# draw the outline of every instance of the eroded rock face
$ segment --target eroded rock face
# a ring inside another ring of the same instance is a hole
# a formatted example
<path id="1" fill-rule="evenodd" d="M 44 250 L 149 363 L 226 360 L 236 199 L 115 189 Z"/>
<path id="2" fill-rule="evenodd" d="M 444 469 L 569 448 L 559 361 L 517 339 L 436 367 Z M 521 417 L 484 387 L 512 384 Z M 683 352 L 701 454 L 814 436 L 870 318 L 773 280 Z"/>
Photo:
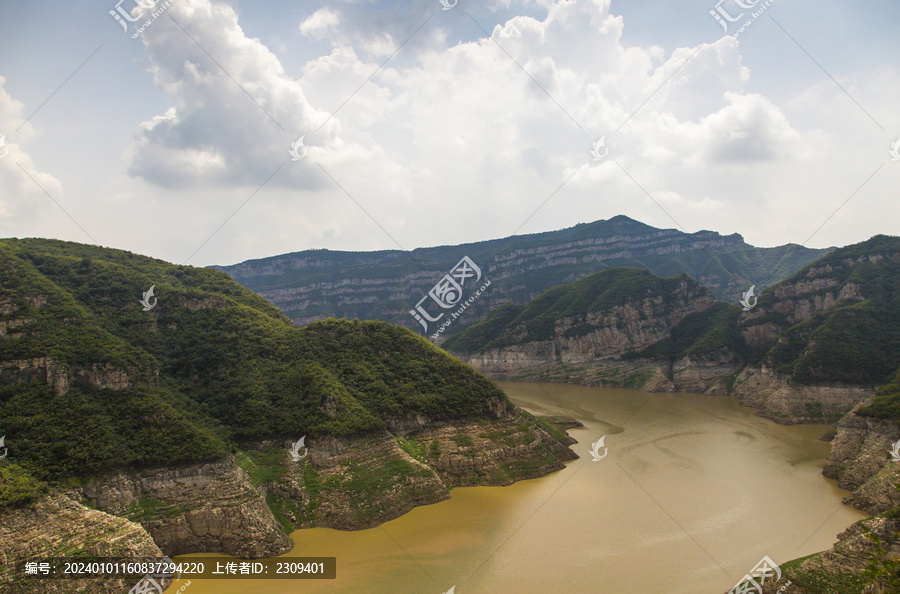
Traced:
<path id="1" fill-rule="evenodd" d="M 288 552 L 293 544 L 273 516 L 262 492 L 252 487 L 249 476 L 230 459 L 224 461 L 174 468 L 153 469 L 136 473 L 121 473 L 106 480 L 94 482 L 82 488 L 82 493 L 100 509 L 109 513 L 132 518 L 141 523 L 160 547 L 170 556 L 198 552 L 221 552 L 247 559 L 270 557 Z"/>
<path id="2" fill-rule="evenodd" d="M 102 389 L 121 390 L 127 389 L 133 384 L 131 376 L 137 374 L 136 370 L 121 369 L 107 364 L 94 364 L 87 368 L 70 369 L 49 357 L 39 357 L 30 359 L 0 361 L 0 384 L 11 384 L 37 381 L 48 384 L 52 389 L 55 396 L 62 396 L 68 393 L 70 385 L 91 386 Z M 148 369 L 141 377 L 141 381 L 152 384 L 158 375 L 158 369 Z"/>
<path id="3" fill-rule="evenodd" d="M 900 504 L 900 491 L 893 486 L 900 481 L 900 461 L 894 462 L 891 454 L 892 446 L 900 437 L 900 429 L 892 422 L 858 416 L 855 412 L 869 401 L 858 405 L 839 422 L 830 455 L 823 471 L 824 476 L 837 480 L 840 487 L 853 492 L 844 499 L 845 503 L 874 515 Z"/>
<path id="4" fill-rule="evenodd" d="M 286 471 L 282 477 L 265 485 L 266 491 L 281 498 L 279 505 L 282 514 L 294 528 L 327 527 L 342 530 L 356 530 L 374 527 L 405 514 L 415 507 L 438 502 L 449 498 L 449 491 L 432 468 L 412 457 L 399 447 L 397 439 L 387 431 L 366 436 L 308 438 L 309 456 L 298 462 L 292 462 L 285 446 L 283 465 Z"/>
<path id="5" fill-rule="evenodd" d="M 740 362 L 737 357 L 728 351 L 724 349 L 719 352 L 700 355 L 686 356 L 672 364 L 672 382 L 677 391 L 684 392 L 703 393 L 713 395 L 726 395 L 729 390 L 729 381 L 739 369 Z"/>
<path id="6" fill-rule="evenodd" d="M 72 557 L 72 551 L 82 551 L 91 555 L 137 559 L 160 560 L 164 556 L 148 532 L 138 523 L 100 511 L 91 509 L 80 503 L 78 493 L 71 492 L 41 498 L 30 507 L 6 509 L 0 511 L 0 592 L 87 592 L 100 594 L 125 592 L 134 585 L 121 579 L 47 580 L 36 582 L 12 582 L 11 570 L 18 561 L 30 558 Z"/>
<path id="7" fill-rule="evenodd" d="M 21 383 L 35 381 L 46 383 L 50 386 L 56 396 L 64 395 L 68 392 L 69 380 L 68 373 L 50 357 L 38 357 L 33 359 L 11 360 L 0 362 L 0 383 L 5 384 Z"/>
<path id="8" fill-rule="evenodd" d="M 25 334 L 25 330 L 35 322 L 35 318 L 18 318 L 4 321 L 0 321 L 0 339 L 17 339 L 22 338 Z"/>
<path id="9" fill-rule="evenodd" d="M 806 385 L 793 383 L 789 376 L 775 372 L 765 367 L 744 369 L 734 381 L 733 392 L 743 405 L 761 409 L 765 415 L 780 423 L 818 423 L 824 420 L 836 420 L 859 403 L 871 397 L 874 392 L 870 389 L 855 386 L 839 385 Z"/>
<path id="10" fill-rule="evenodd" d="M 567 363 L 533 360 L 515 365 L 495 360 L 489 363 L 478 361 L 475 355 L 467 363 L 494 381 L 532 381 L 566 383 L 590 386 L 613 387 L 627 387 L 652 392 L 673 392 L 678 389 L 669 377 L 668 365 L 663 362 L 644 359 L 634 360 L 622 360 L 604 359 L 583 363 Z"/>
<path id="11" fill-rule="evenodd" d="M 309 455 L 298 462 L 291 462 L 288 456 L 289 443 L 283 444 L 286 474 L 265 485 L 267 492 L 277 497 L 280 512 L 294 528 L 327 527 L 345 530 L 367 529 L 398 517 L 417 506 L 435 503 L 449 498 L 449 487 L 500 485 L 544 475 L 563 468 L 563 461 L 576 458 L 574 453 L 514 408 L 496 419 L 459 420 L 449 422 L 431 422 L 403 436 L 386 431 L 368 436 L 308 438 Z"/>
<path id="12" fill-rule="evenodd" d="M 430 421 L 427 415 L 421 413 L 415 412 L 402 417 L 390 417 L 385 420 L 389 431 L 394 434 L 403 436 L 416 431 L 426 426 Z"/>
<path id="13" fill-rule="evenodd" d="M 442 427 L 429 428 L 419 434 L 418 439 L 422 444 L 438 442 L 440 453 L 429 460 L 445 484 L 452 487 L 494 485 L 507 485 L 519 480 L 538 477 L 563 468 L 563 460 L 577 459 L 577 455 L 562 447 L 543 430 L 535 426 L 522 430 L 521 422 L 516 416 L 485 425 L 477 423 L 455 423 Z M 509 472 L 511 464 L 521 465 L 517 471 Z M 562 456 L 548 455 L 549 452 L 566 453 Z"/>
<path id="14" fill-rule="evenodd" d="M 639 299 L 601 311 L 593 311 L 556 320 L 552 338 L 533 341 L 460 357 L 482 372 L 499 372 L 549 363 L 573 364 L 592 363 L 599 359 L 618 359 L 629 353 L 639 352 L 669 336 L 671 329 L 689 314 L 707 309 L 714 301 L 712 296 L 683 282 L 670 298 L 672 302 L 668 302 L 660 295 Z M 571 330 L 590 328 L 588 332 L 572 335 Z"/>
<path id="15" fill-rule="evenodd" d="M 765 305 L 761 304 L 753 310 L 744 314 L 742 321 L 742 336 L 747 344 L 752 345 L 773 344 L 785 328 L 780 328 L 770 321 L 765 321 L 757 324 L 753 321 L 764 319 L 771 313 L 783 315 L 785 323 L 792 325 L 811 318 L 817 314 L 843 302 L 864 300 L 864 296 L 859 283 L 846 280 L 847 270 L 862 264 L 874 264 L 885 260 L 882 255 L 876 254 L 857 258 L 846 258 L 840 261 L 838 265 L 826 264 L 810 267 L 802 277 L 794 281 L 781 283 L 775 290 L 775 301 Z M 900 262 L 900 254 L 891 254 L 890 262 Z"/>

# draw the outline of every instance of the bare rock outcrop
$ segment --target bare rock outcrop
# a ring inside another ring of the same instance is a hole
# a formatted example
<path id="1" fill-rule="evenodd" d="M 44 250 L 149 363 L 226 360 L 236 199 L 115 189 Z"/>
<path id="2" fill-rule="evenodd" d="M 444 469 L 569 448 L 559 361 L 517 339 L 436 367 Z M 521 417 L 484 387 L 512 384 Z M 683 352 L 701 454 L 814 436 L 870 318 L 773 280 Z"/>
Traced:
<path id="1" fill-rule="evenodd" d="M 133 386 L 133 376 L 139 376 L 141 382 L 153 384 L 158 374 L 158 369 L 149 368 L 140 373 L 135 369 L 123 369 L 107 364 L 93 364 L 88 367 L 71 369 L 50 357 L 38 357 L 27 359 L 0 361 L 0 385 L 22 383 L 37 381 L 47 384 L 52 389 L 55 396 L 62 396 L 68 393 L 70 386 L 92 386 L 100 389 L 123 390 Z"/>
<path id="2" fill-rule="evenodd" d="M 80 490 L 98 509 L 139 521 L 169 556 L 198 552 L 221 552 L 248 559 L 269 557 L 285 553 L 292 548 L 292 543 L 273 516 L 265 501 L 264 493 L 252 487 L 248 474 L 230 458 L 224 461 L 173 468 L 161 468 L 132 473 L 120 473 L 108 479 L 92 482 Z"/>
<path id="3" fill-rule="evenodd" d="M 59 579 L 14 579 L 13 570 L 17 562 L 37 558 L 41 559 L 71 557 L 78 553 L 104 557 L 157 560 L 162 559 L 163 554 L 150 535 L 139 523 L 87 507 L 80 502 L 78 493 L 70 492 L 43 497 L 28 507 L 3 509 L 0 513 L 0 592 L 81 592 L 101 594 L 125 592 L 133 585 L 124 579 L 83 579 L 79 580 Z"/>
<path id="4" fill-rule="evenodd" d="M 837 480 L 840 487 L 851 492 L 843 502 L 874 515 L 900 504 L 900 492 L 894 485 L 900 481 L 900 462 L 893 461 L 891 454 L 892 446 L 900 437 L 900 430 L 893 422 L 863 417 L 856 414 L 857 410 L 869 402 L 858 405 L 839 422 L 830 455 L 823 471 L 826 477 Z"/>
<path id="5" fill-rule="evenodd" d="M 346 530 L 370 528 L 405 514 L 416 506 L 434 503 L 450 498 L 449 487 L 507 485 L 519 480 L 538 477 L 563 468 L 563 461 L 578 457 L 524 413 L 518 411 L 493 419 L 459 420 L 427 423 L 414 432 L 393 434 L 387 431 L 365 436 L 310 438 L 308 456 L 294 463 L 288 459 L 288 444 L 282 444 L 284 475 L 264 486 L 279 514 L 294 528 L 323 527 Z M 409 429 L 412 418 L 399 425 L 401 430 Z M 261 444 L 261 452 L 270 444 Z"/>
<path id="6" fill-rule="evenodd" d="M 733 384 L 733 393 L 746 406 L 761 409 L 764 415 L 780 423 L 820 423 L 824 420 L 835 421 L 859 403 L 873 396 L 873 389 L 839 384 L 819 385 L 797 384 L 788 377 L 763 366 L 759 368 L 746 368 L 740 372 Z"/>

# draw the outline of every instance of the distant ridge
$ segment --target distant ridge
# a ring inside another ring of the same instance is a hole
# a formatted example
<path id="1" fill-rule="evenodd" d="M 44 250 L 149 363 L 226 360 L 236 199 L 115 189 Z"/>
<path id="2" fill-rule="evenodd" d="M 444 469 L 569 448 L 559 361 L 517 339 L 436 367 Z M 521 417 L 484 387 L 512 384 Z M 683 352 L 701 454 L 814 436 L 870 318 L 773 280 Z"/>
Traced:
<path id="1" fill-rule="evenodd" d="M 754 284 L 760 289 L 784 279 L 833 249 L 812 249 L 792 244 L 771 248 L 758 248 L 747 244 L 739 234 L 724 235 L 706 230 L 688 234 L 676 229 L 659 229 L 619 214 L 611 219 L 580 224 L 566 229 L 450 246 L 367 252 L 308 250 L 212 268 L 224 271 L 241 284 L 266 298 L 295 322 L 302 325 L 329 317 L 385 320 L 423 333 L 423 328 L 409 312 L 464 256 L 468 256 L 492 284 L 447 331 L 448 336 L 484 318 L 489 310 L 504 303 L 524 304 L 552 286 L 571 282 L 609 267 L 624 266 L 647 269 L 662 278 L 685 274 L 705 285 L 717 299 L 731 301 Z"/>

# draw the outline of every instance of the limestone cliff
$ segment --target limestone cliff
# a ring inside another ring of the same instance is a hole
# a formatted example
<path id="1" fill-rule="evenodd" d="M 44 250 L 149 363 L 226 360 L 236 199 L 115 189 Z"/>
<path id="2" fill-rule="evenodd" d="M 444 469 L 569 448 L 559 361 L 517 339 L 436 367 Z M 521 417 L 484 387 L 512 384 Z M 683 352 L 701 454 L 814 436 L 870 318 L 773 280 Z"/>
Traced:
<path id="1" fill-rule="evenodd" d="M 858 416 L 855 412 L 870 402 L 868 401 L 858 405 L 843 417 L 838 424 L 830 455 L 823 472 L 825 476 L 837 480 L 840 487 L 851 492 L 843 501 L 874 516 L 900 504 L 900 492 L 895 486 L 900 480 L 900 462 L 893 461 L 891 454 L 893 444 L 900 439 L 900 430 L 894 422 Z"/>
<path id="2" fill-rule="evenodd" d="M 289 529 L 323 527 L 347 530 L 370 528 L 400 516 L 417 506 L 435 503 L 448 498 L 451 487 L 505 485 L 519 480 L 538 477 L 563 468 L 563 461 L 578 457 L 523 411 L 516 409 L 509 412 L 499 411 L 495 419 L 458 420 L 450 422 L 433 422 L 422 416 L 395 433 L 387 431 L 367 436 L 310 438 L 307 442 L 308 456 L 297 462 L 288 456 L 289 444 L 263 443 L 243 461 L 249 469 L 262 471 L 266 460 L 278 460 L 279 471 L 263 484 L 276 517 Z"/>
<path id="3" fill-rule="evenodd" d="M 286 553 L 292 548 L 292 543 L 275 520 L 266 504 L 264 494 L 252 486 L 248 474 L 229 458 L 224 461 L 173 468 L 161 468 L 131 473 L 119 473 L 112 477 L 86 484 L 79 490 L 97 509 L 140 522 L 164 552 L 170 556 L 200 552 L 219 552 L 249 559 L 268 557 Z"/>
<path id="4" fill-rule="evenodd" d="M 790 594 L 889 594 L 897 590 L 884 587 L 883 575 L 876 577 L 864 574 L 874 559 L 897 559 L 900 555 L 900 542 L 898 538 L 900 523 L 897 519 L 877 516 L 853 524 L 837 536 L 838 542 L 827 551 L 781 564 L 782 578 L 779 582 L 769 582 L 763 585 L 763 594 L 776 594 L 782 586 L 790 582 L 786 592 Z M 878 579 L 881 585 L 873 585 L 873 579 Z"/>
<path id="5" fill-rule="evenodd" d="M 14 580 L 13 568 L 17 562 L 34 558 L 70 557 L 78 555 L 156 560 L 162 559 L 163 554 L 148 532 L 138 523 L 85 506 L 75 491 L 43 497 L 27 508 L 7 508 L 0 511 L 0 591 L 12 593 L 27 592 L 71 592 L 76 591 L 101 594 L 125 592 L 133 585 L 124 579 L 40 580 Z"/>
<path id="6" fill-rule="evenodd" d="M 746 406 L 760 409 L 763 415 L 782 423 L 811 423 L 834 422 L 859 403 L 872 396 L 874 392 L 872 388 L 835 383 L 806 385 L 795 381 L 787 374 L 776 372 L 765 366 L 759 368 L 749 367 L 743 369 L 735 379 L 733 385 L 733 394 Z"/>

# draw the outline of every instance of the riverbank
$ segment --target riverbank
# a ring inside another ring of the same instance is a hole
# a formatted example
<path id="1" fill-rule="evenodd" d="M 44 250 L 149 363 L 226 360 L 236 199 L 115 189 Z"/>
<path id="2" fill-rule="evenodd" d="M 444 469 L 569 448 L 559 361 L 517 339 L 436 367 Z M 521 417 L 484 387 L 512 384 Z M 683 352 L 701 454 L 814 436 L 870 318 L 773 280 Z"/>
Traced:
<path id="1" fill-rule="evenodd" d="M 572 441 L 556 427 L 504 402 L 495 417 L 432 423 L 422 414 L 392 421 L 384 432 L 343 438 L 310 436 L 306 441 L 309 454 L 297 462 L 290 456 L 290 443 L 262 442 L 218 462 L 119 473 L 40 498 L 27 509 L 7 508 L 0 512 L 0 549 L 7 569 L 0 577 L 10 587 L 11 568 L 18 560 L 78 555 L 101 555 L 150 559 L 192 553 L 223 553 L 247 560 L 289 553 L 293 545 L 287 534 L 300 528 L 327 527 L 342 530 L 363 530 L 400 517 L 416 507 L 448 500 L 450 487 L 480 485 L 506 485 L 558 471 L 578 456 L 567 447 Z M 91 580 L 94 592 L 121 592 L 121 580 Z"/>
<path id="2" fill-rule="evenodd" d="M 451 489 L 449 499 L 419 508 L 375 528 L 350 532 L 321 527 L 294 531 L 292 555 L 326 555 L 338 558 L 338 580 L 304 582 L 304 593 L 442 593 L 456 585 L 455 593 L 494 592 L 540 593 L 561 591 L 594 592 L 601 583 L 603 591 L 689 593 L 726 591 L 764 555 L 780 560 L 827 550 L 838 532 L 867 515 L 839 503 L 848 494 L 820 474 L 830 447 L 819 439 L 826 425 L 777 425 L 742 406 L 734 399 L 697 394 L 658 394 L 563 385 L 504 383 L 500 386 L 518 406 L 539 417 L 575 415 L 584 427 L 570 429 L 579 457 L 559 472 L 503 487 L 463 487 Z M 293 591 L 276 582 L 209 581 L 191 586 L 198 594 L 279 593 Z M 592 444 L 604 435 L 608 456 L 595 463 L 589 453 Z"/>

